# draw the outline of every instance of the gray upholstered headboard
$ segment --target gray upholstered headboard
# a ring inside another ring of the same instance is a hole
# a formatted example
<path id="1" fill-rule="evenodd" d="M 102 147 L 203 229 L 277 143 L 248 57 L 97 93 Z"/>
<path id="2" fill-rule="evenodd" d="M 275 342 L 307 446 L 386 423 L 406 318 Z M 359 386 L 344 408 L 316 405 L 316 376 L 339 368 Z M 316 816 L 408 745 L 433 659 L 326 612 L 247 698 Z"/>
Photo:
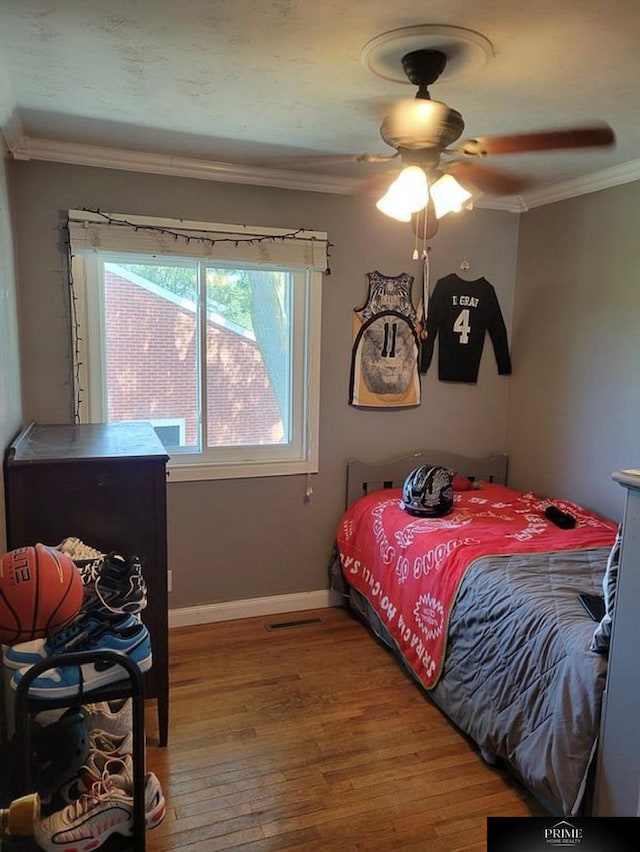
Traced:
<path id="1" fill-rule="evenodd" d="M 347 483 L 346 506 L 365 494 L 384 488 L 400 487 L 409 472 L 416 467 L 423 464 L 435 464 L 450 468 L 456 473 L 461 475 L 506 484 L 508 456 L 503 453 L 497 453 L 481 458 L 474 458 L 444 451 L 421 451 L 385 462 L 371 464 L 358 459 L 350 459 L 347 466 Z"/>

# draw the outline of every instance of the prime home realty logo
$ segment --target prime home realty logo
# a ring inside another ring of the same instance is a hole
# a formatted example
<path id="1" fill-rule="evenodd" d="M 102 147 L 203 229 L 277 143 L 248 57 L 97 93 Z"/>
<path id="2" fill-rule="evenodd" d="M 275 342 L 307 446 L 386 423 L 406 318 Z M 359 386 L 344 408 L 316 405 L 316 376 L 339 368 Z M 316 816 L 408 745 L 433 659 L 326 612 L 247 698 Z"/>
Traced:
<path id="1" fill-rule="evenodd" d="M 579 845 L 582 841 L 583 837 L 583 831 L 582 827 L 578 827 L 565 820 L 561 820 L 553 826 L 544 828 L 544 839 L 549 846 L 556 847 L 571 847 Z"/>
<path id="2" fill-rule="evenodd" d="M 640 817 L 487 817 L 487 852 L 552 852 L 573 848 L 577 852 L 638 852 L 640 836 Z"/>

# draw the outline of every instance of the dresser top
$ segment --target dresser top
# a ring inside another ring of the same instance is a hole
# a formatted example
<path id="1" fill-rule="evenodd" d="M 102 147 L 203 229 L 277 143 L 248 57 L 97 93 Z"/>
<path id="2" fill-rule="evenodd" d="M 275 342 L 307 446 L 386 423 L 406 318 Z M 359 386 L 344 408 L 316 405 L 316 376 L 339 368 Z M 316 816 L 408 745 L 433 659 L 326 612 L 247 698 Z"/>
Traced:
<path id="1" fill-rule="evenodd" d="M 30 423 L 11 445 L 8 452 L 8 463 L 31 463 L 76 460 L 125 459 L 155 457 L 168 459 L 166 450 L 150 423 L 142 421 L 130 421 L 101 424 L 61 424 L 51 425 Z"/>
<path id="2" fill-rule="evenodd" d="M 640 469 L 636 468 L 631 469 L 623 469 L 615 472 L 612 476 L 613 479 L 624 487 L 640 489 Z"/>

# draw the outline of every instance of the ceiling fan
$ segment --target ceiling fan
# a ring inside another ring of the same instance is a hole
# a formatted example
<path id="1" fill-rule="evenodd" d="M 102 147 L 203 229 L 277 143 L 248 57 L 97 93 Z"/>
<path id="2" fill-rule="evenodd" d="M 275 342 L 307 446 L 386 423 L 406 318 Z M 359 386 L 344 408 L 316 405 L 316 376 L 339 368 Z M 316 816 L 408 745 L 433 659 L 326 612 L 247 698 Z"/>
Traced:
<path id="1" fill-rule="evenodd" d="M 365 153 L 343 157 L 313 158 L 317 162 L 354 161 L 367 164 L 401 161 L 402 171 L 377 204 L 381 211 L 402 221 L 413 221 L 415 231 L 418 226 L 416 220 L 425 210 L 424 221 L 419 227 L 428 239 L 436 232 L 438 219 L 469 202 L 474 194 L 517 195 L 530 185 L 530 181 L 481 162 L 484 158 L 498 155 L 610 146 L 616 141 L 613 130 L 604 122 L 585 126 L 522 133 L 484 136 L 461 139 L 465 126 L 462 114 L 440 101 L 431 99 L 429 87 L 443 75 L 449 60 L 446 50 L 433 47 L 421 47 L 398 55 L 401 61 L 402 73 L 417 89 L 415 97 L 400 99 L 382 121 L 380 133 L 385 143 L 395 150 L 392 154 Z M 429 31 L 429 26 L 398 31 L 379 37 L 389 42 L 388 35 L 400 44 L 416 30 Z M 430 28 L 441 32 L 447 29 L 448 35 L 454 28 Z M 463 31 L 466 39 L 471 31 Z"/>
<path id="2" fill-rule="evenodd" d="M 380 128 L 382 139 L 396 152 L 388 156 L 371 154 L 356 155 L 356 160 L 362 162 L 377 162 L 399 158 L 404 169 L 377 205 L 382 212 L 405 221 L 416 215 L 431 200 L 434 206 L 430 231 L 435 232 L 438 218 L 458 209 L 476 192 L 498 195 L 510 195 L 522 192 L 531 183 L 525 178 L 507 173 L 478 161 L 487 156 L 607 146 L 613 145 L 615 138 L 612 129 L 605 123 L 579 127 L 514 134 L 495 135 L 461 139 L 465 124 L 461 114 L 444 103 L 431 99 L 429 88 L 441 75 L 447 64 L 447 55 L 438 49 L 417 49 L 402 56 L 402 68 L 409 81 L 418 88 L 415 99 L 400 99 L 385 117 Z"/>

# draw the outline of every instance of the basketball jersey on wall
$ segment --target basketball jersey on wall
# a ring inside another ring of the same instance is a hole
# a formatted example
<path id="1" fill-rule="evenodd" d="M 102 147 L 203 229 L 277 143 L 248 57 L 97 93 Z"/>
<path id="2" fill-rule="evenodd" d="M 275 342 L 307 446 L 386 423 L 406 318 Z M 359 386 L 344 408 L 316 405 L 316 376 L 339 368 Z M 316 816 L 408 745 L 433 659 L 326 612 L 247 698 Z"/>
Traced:
<path id="1" fill-rule="evenodd" d="M 477 383 L 480 363 L 486 332 L 488 332 L 492 342 L 499 375 L 511 375 L 511 365 L 506 328 L 494 288 L 484 277 L 474 281 L 465 281 L 453 273 L 438 280 L 430 299 L 426 327 L 426 338 L 422 345 L 420 370 L 425 374 L 431 362 L 436 336 L 439 340 L 438 376 L 441 381 L 469 383 Z"/>
<path id="2" fill-rule="evenodd" d="M 377 271 L 367 273 L 368 285 L 368 296 L 363 306 L 354 310 L 352 327 L 353 337 L 349 395 L 349 404 L 361 407 L 403 407 L 419 405 L 421 396 L 418 363 L 420 347 L 416 313 L 411 296 L 413 276 L 403 273 L 397 276 L 386 276 Z"/>

